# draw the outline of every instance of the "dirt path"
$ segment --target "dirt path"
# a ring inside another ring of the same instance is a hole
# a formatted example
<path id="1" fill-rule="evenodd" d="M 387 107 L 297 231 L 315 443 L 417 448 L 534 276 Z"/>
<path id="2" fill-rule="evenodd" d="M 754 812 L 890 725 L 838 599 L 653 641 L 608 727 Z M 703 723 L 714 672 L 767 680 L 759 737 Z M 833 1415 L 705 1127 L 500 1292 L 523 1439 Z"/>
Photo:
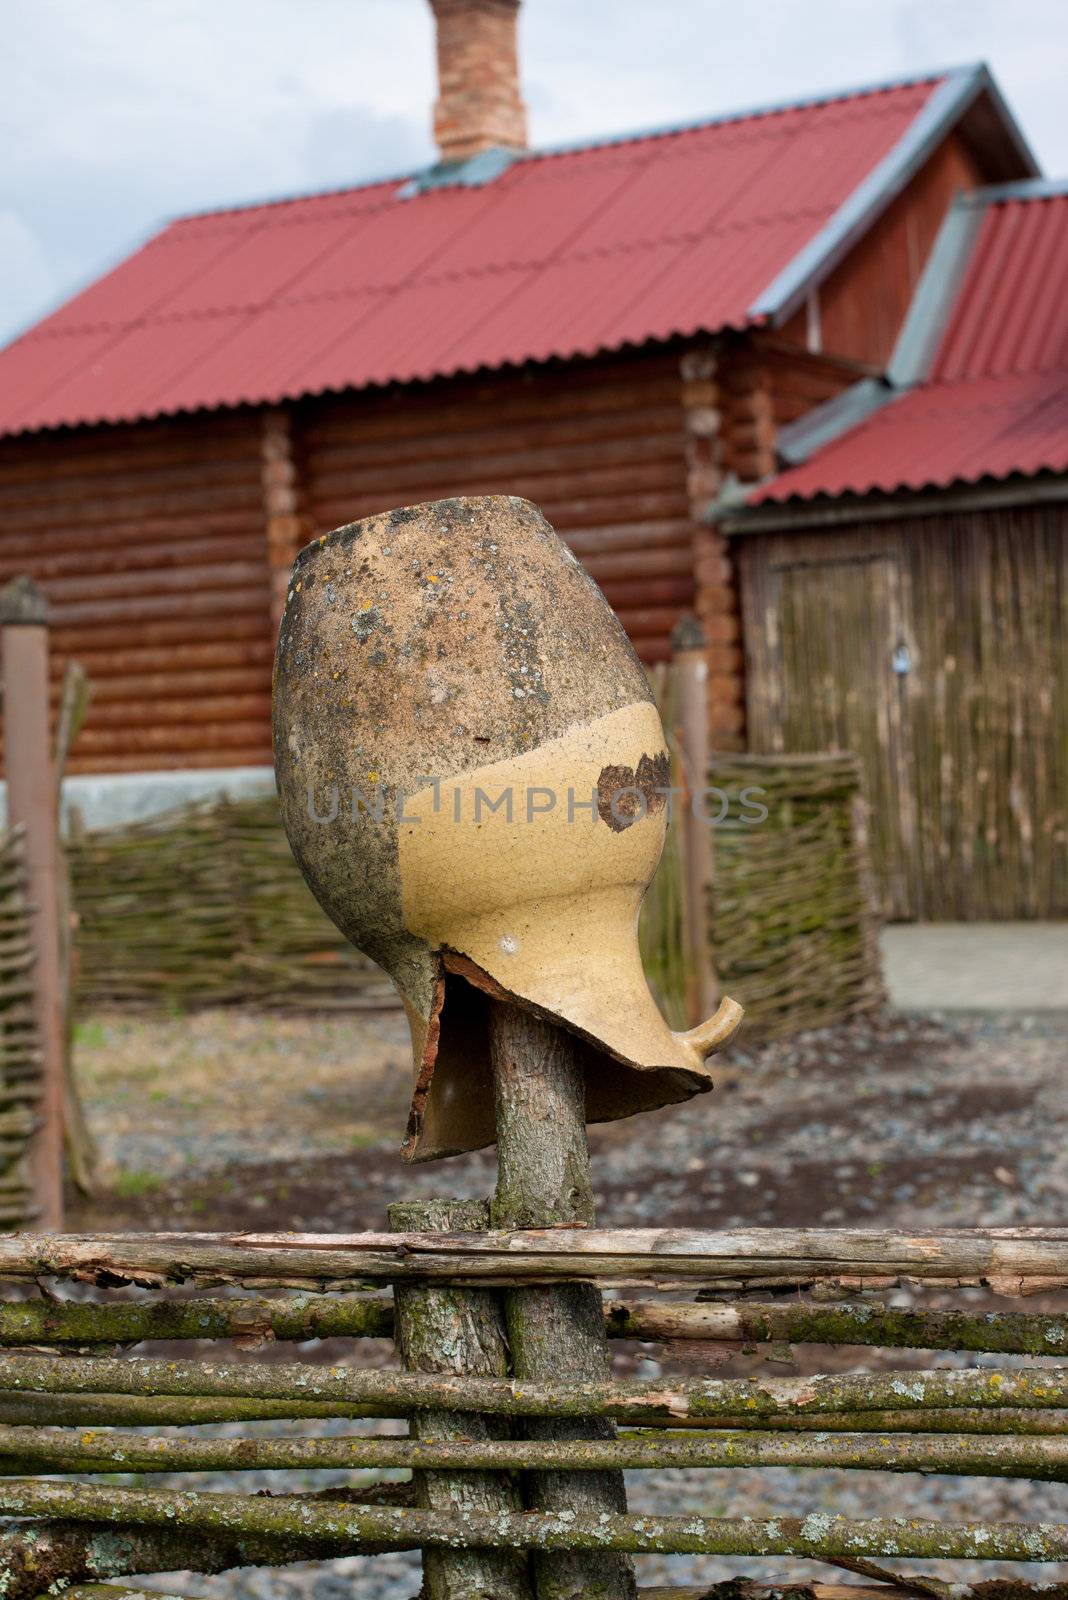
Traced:
<path id="1" fill-rule="evenodd" d="M 1068 1016 L 1050 1012 L 955 1021 L 901 1018 L 809 1033 L 785 1044 L 731 1050 L 726 1085 L 683 1106 L 594 1129 L 591 1135 L 602 1218 L 607 1225 L 793 1223 L 1051 1222 L 1063 1218 L 1068 1197 Z M 492 1152 L 408 1169 L 396 1155 L 406 1115 L 409 1072 L 406 1030 L 398 1013 L 320 1020 L 212 1012 L 176 1019 L 95 1018 L 80 1029 L 77 1063 L 110 1176 L 108 1193 L 73 1214 L 80 1225 L 354 1228 L 380 1226 L 388 1200 L 406 1195 L 487 1193 L 493 1182 Z"/>

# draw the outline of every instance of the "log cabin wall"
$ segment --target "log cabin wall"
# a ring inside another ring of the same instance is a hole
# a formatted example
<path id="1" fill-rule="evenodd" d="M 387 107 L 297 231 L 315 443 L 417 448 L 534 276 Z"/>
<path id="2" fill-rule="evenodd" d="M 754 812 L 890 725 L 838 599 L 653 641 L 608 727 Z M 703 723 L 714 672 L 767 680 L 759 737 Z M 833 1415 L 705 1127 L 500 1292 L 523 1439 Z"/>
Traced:
<path id="1" fill-rule="evenodd" d="M 56 693 L 66 658 L 82 661 L 93 683 L 92 705 L 70 761 L 71 772 L 88 773 L 257 765 L 271 761 L 269 715 L 273 648 L 262 484 L 260 421 L 250 412 L 0 440 L 0 584 L 25 571 L 40 583 L 51 605 L 53 682 Z"/>
<path id="2" fill-rule="evenodd" d="M 947 509 L 927 515 L 853 522 L 817 530 L 747 535 L 735 541 L 742 573 L 751 747 L 757 752 L 850 749 L 862 758 L 871 811 L 872 852 L 886 916 L 935 920 L 1066 916 L 1068 907 L 1068 505 L 1053 503 L 977 510 Z"/>
<path id="3" fill-rule="evenodd" d="M 694 520 L 720 486 L 711 342 L 695 367 L 681 347 L 309 401 L 298 405 L 11 439 L 0 443 L 0 579 L 27 571 L 41 583 L 52 607 L 54 684 L 70 656 L 83 661 L 93 684 L 93 702 L 69 767 L 72 774 L 267 765 L 270 761 L 270 666 L 285 578 L 298 547 L 314 533 L 399 504 L 457 494 L 513 492 L 535 499 L 601 585 L 647 664 L 669 657 L 671 631 L 680 614 L 699 603 L 710 631 L 710 716 L 719 746 L 738 747 L 743 717 L 742 655 L 736 593 L 724 542 Z"/>
<path id="4" fill-rule="evenodd" d="M 536 501 L 606 593 L 643 661 L 650 664 L 669 658 L 671 630 L 683 612 L 697 608 L 709 634 L 709 727 L 718 748 L 740 748 L 744 738 L 744 688 L 738 600 L 725 540 L 703 520 L 721 484 L 719 362 L 711 339 L 694 349 L 672 348 L 311 402 L 300 407 L 297 452 L 310 522 L 316 532 L 405 503 L 463 494 L 516 493 Z"/>
<path id="5" fill-rule="evenodd" d="M 451 496 L 502 493 L 521 495 L 537 503 L 605 591 L 645 663 L 667 658 L 673 624 L 694 601 L 693 542 L 684 464 L 684 424 L 677 353 L 660 351 L 646 355 L 590 361 L 312 401 L 300 407 L 299 457 L 312 526 L 317 532 L 400 505 Z"/>

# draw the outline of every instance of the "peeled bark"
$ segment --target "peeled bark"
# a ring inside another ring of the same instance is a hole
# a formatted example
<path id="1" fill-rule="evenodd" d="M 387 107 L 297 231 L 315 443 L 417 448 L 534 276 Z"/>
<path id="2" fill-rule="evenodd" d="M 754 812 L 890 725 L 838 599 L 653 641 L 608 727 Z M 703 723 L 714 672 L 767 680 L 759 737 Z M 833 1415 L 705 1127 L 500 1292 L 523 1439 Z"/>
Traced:
<path id="1" fill-rule="evenodd" d="M 1053 1227 L 955 1230 L 924 1235 L 873 1229 L 738 1229 L 728 1230 L 559 1228 L 568 1219 L 556 1189 L 546 1198 L 543 1227 L 465 1235 L 407 1234 L 43 1234 L 0 1237 L 0 1278 L 66 1277 L 108 1285 L 136 1282 L 150 1288 L 187 1281 L 306 1288 L 431 1279 L 506 1285 L 599 1279 L 614 1283 L 662 1284 L 676 1281 L 728 1291 L 820 1284 L 853 1288 L 890 1286 L 902 1277 L 940 1284 L 984 1284 L 1008 1296 L 1068 1286 L 1068 1229 Z M 588 1180 L 574 1164 L 578 1146 L 571 1144 L 564 1190 L 588 1191 Z M 511 1212 L 513 1194 L 505 1193 L 496 1222 Z M 513 1214 L 526 1221 L 522 1203 Z"/>

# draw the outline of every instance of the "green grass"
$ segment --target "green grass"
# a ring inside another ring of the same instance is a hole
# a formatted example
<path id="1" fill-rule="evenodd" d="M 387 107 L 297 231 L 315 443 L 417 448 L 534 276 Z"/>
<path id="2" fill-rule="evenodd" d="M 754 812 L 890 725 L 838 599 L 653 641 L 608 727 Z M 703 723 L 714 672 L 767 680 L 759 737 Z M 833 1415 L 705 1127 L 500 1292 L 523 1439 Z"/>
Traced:
<path id="1" fill-rule="evenodd" d="M 101 1049 L 106 1045 L 108 1037 L 106 1027 L 101 1021 L 91 1018 L 87 1020 L 76 1022 L 73 1029 L 73 1037 L 75 1045 L 82 1045 L 91 1049 Z"/>
<path id="2" fill-rule="evenodd" d="M 136 1169 L 128 1169 L 118 1173 L 113 1186 L 115 1194 L 124 1199 L 134 1198 L 157 1191 L 162 1187 L 162 1180 L 153 1172 Z"/>

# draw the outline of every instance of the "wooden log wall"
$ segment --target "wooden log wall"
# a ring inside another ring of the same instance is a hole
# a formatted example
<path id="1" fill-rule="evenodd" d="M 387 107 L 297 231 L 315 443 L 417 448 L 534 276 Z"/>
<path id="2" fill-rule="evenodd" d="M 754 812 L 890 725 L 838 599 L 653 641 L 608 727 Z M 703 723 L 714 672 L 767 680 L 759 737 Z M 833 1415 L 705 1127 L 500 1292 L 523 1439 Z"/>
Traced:
<path id="1" fill-rule="evenodd" d="M 300 411 L 300 450 L 306 491 L 315 532 L 397 506 L 451 496 L 508 493 L 534 500 L 600 584 L 646 663 L 669 658 L 671 630 L 680 613 L 694 603 L 692 533 L 683 462 L 683 421 L 677 353 L 651 353 L 352 395 L 307 403 Z"/>
<path id="2" fill-rule="evenodd" d="M 259 764 L 270 762 L 269 705 L 273 648 L 258 418 L 238 413 L 164 421 L 132 427 L 72 431 L 0 441 L 0 583 L 26 572 L 38 581 L 49 601 L 53 625 L 52 664 L 56 700 L 67 659 L 82 661 L 93 684 L 92 704 L 70 760 L 69 771 L 86 773 Z"/>
<path id="3" fill-rule="evenodd" d="M 749 716 L 753 750 L 852 749 L 862 758 L 871 808 L 871 857 L 885 915 L 940 920 L 1065 916 L 1068 904 L 1068 509 L 1057 503 L 974 510 L 955 509 L 947 497 L 945 512 L 737 539 L 745 595 Z M 907 672 L 894 673 L 893 656 L 899 645 L 908 650 Z"/>
<path id="4" fill-rule="evenodd" d="M 709 734 L 719 749 L 744 747 L 745 701 L 738 589 L 726 539 L 706 521 L 726 471 L 749 481 L 773 470 L 776 428 L 857 377 L 857 368 L 772 341 L 734 337 L 515 371 L 321 398 L 295 405 L 0 441 L 0 581 L 26 571 L 42 585 L 53 611 L 55 684 L 71 656 L 83 662 L 93 686 L 92 708 L 69 763 L 73 774 L 269 764 L 271 656 L 290 564 L 301 543 L 318 532 L 394 506 L 448 496 L 507 492 L 538 502 L 606 593 L 646 664 L 669 659 L 671 630 L 683 612 L 697 610 L 708 636 Z"/>
<path id="5" fill-rule="evenodd" d="M 770 412 L 776 431 L 841 393 L 853 384 L 873 373 L 876 369 L 856 363 L 814 354 L 790 346 L 776 339 L 762 340 L 758 347 L 761 369 L 770 399 Z M 734 451 L 739 452 L 745 441 L 744 431 L 734 432 Z M 738 389 L 743 394 L 757 386 L 751 382 L 747 385 L 739 384 Z M 744 466 L 743 460 L 732 461 L 736 470 Z"/>

